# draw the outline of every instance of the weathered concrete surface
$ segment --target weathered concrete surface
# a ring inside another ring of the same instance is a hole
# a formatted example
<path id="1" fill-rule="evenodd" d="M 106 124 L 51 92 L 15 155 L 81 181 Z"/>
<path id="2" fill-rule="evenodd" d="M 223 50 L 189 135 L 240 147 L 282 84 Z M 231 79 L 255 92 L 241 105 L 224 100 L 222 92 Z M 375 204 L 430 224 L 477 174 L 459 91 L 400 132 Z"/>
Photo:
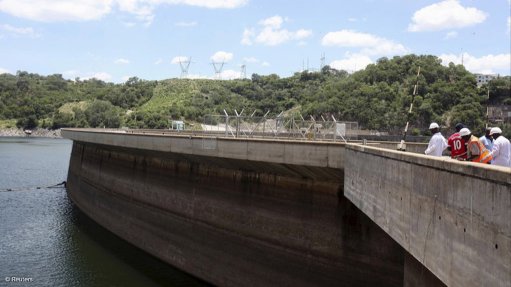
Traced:
<path id="1" fill-rule="evenodd" d="M 325 167 L 342 170 L 344 159 L 344 143 L 322 142 L 305 142 L 284 140 L 256 139 L 212 138 L 196 136 L 135 134 L 110 131 L 101 132 L 97 130 L 77 129 L 62 129 L 63 137 L 77 141 L 100 144 L 111 146 L 149 150 L 155 152 L 168 152 L 178 154 L 204 156 L 218 158 L 225 158 L 261 162 L 295 165 L 303 165 L 311 167 Z"/>
<path id="2" fill-rule="evenodd" d="M 345 196 L 382 228 L 429 270 L 449 286 L 511 286 L 511 169 L 456 161 L 448 158 L 437 158 L 365 146 L 347 145 L 345 156 Z"/>
<path id="3" fill-rule="evenodd" d="M 410 142 L 412 143 L 406 143 L 406 152 L 411 153 L 424 154 L 424 153 L 427 148 L 428 144 L 426 143 L 416 143 Z M 369 146 L 385 149 L 393 150 L 397 150 L 397 147 L 398 143 L 396 142 L 370 142 L 366 144 Z"/>
<path id="4" fill-rule="evenodd" d="M 114 233 L 144 250 L 181 269 L 216 285 L 227 286 L 403 286 L 404 258 L 403 249 L 352 204 L 342 196 L 343 176 L 342 169 L 343 144 L 320 144 L 312 148 L 308 144 L 296 142 L 276 142 L 260 140 L 206 139 L 191 137 L 145 136 L 110 133 L 102 134 L 67 130 L 63 135 L 74 140 L 68 179 L 68 193 L 72 200 L 90 217 Z"/>

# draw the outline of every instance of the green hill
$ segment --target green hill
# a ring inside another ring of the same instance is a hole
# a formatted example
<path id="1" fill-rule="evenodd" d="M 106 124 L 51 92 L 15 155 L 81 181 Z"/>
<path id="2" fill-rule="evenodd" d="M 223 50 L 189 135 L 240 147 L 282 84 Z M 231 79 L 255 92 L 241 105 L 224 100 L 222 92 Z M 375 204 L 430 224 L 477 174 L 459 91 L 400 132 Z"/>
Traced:
<path id="1" fill-rule="evenodd" d="M 56 128 L 66 126 L 90 127 L 101 126 L 115 127 L 124 126 L 136 128 L 167 128 L 169 118 L 200 122 L 206 114 L 223 114 L 224 109 L 231 115 L 242 110 L 262 116 L 268 111 L 273 115 L 290 110 L 307 118 L 311 116 L 328 118 L 332 115 L 342 121 L 357 121 L 361 128 L 386 131 L 392 134 L 400 133 L 406 121 L 415 83 L 418 81 L 417 95 L 414 99 L 414 110 L 410 119 L 411 127 L 418 133 L 426 131 L 430 122 L 435 121 L 450 128 L 457 122 L 463 122 L 474 130 L 482 129 L 485 124 L 486 105 L 511 105 L 511 77 L 501 77 L 478 89 L 475 76 L 459 65 L 442 66 L 439 58 L 432 56 L 406 55 L 380 59 L 363 70 L 350 74 L 345 71 L 339 71 L 326 66 L 320 71 L 295 73 L 292 77 L 282 78 L 273 74 L 265 76 L 253 74 L 251 79 L 238 80 L 172 79 L 160 81 L 146 81 L 135 77 L 122 84 L 107 83 L 96 79 L 70 81 L 57 74 L 46 76 L 19 71 L 16 75 L 0 74 L 0 120 L 10 126 L 14 120 L 18 126 L 43 124 Z M 417 70 L 420 65 L 421 73 L 417 80 Z"/>

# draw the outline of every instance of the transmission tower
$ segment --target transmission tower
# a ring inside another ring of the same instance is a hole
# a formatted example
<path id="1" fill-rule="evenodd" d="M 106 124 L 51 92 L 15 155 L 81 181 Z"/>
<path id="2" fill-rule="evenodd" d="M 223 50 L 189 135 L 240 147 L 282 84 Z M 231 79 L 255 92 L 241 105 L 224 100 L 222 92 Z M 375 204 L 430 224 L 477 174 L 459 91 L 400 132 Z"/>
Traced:
<path id="1" fill-rule="evenodd" d="M 241 65 L 240 77 L 241 79 L 245 79 L 246 77 L 246 65 L 244 64 Z"/>
<path id="2" fill-rule="evenodd" d="M 189 67 L 191 63 L 191 57 L 187 58 L 185 59 L 187 60 L 179 59 L 179 62 L 181 70 L 181 78 L 185 78 L 189 75 L 188 74 Z"/>
<path id="3" fill-rule="evenodd" d="M 212 62 L 213 68 L 214 66 L 215 74 L 215 78 L 217 79 L 221 79 L 221 75 L 223 67 L 225 63 L 225 61 L 221 61 L 223 62 Z"/>
<path id="4" fill-rule="evenodd" d="M 322 53 L 320 60 L 320 71 L 322 71 L 322 70 L 325 65 L 325 53 Z"/>

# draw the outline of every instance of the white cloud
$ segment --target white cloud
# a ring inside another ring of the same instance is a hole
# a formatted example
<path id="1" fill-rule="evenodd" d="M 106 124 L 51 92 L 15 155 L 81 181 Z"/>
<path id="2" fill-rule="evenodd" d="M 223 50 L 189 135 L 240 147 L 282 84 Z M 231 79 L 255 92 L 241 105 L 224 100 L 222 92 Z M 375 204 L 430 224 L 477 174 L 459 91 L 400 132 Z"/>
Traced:
<path id="1" fill-rule="evenodd" d="M 258 63 L 261 61 L 256 58 L 252 57 L 246 57 L 242 59 L 244 60 L 242 61 L 249 63 Z"/>
<path id="2" fill-rule="evenodd" d="M 0 67 L 0 74 L 9 73 L 10 73 L 10 71 L 6 69 Z"/>
<path id="3" fill-rule="evenodd" d="M 0 11 L 4 12 L 17 17 L 38 21 L 46 22 L 65 21 L 85 21 L 98 19 L 109 13 L 110 13 L 113 1 L 111 0 L 76 0 L 72 1 L 62 0 L 0 0 Z"/>
<path id="4" fill-rule="evenodd" d="M 226 52 L 222 51 L 219 51 L 210 57 L 210 59 L 211 61 L 216 62 L 228 62 L 233 59 L 233 54 L 231 53 Z"/>
<path id="5" fill-rule="evenodd" d="M 256 58 L 252 57 L 245 57 L 247 58 L 243 58 L 243 61 L 247 63 L 255 64 L 259 64 L 263 67 L 267 67 L 271 65 L 266 61 L 262 61 Z"/>
<path id="6" fill-rule="evenodd" d="M 182 27 L 194 27 L 198 25 L 198 23 L 194 21 L 192 22 L 178 22 L 174 24 L 175 26 Z"/>
<path id="7" fill-rule="evenodd" d="M 2 24 L 4 25 L 0 25 L 0 31 L 2 31 L 14 36 L 18 37 L 22 37 L 24 36 L 34 38 L 40 37 L 40 35 L 35 32 L 33 28 L 29 27 L 16 27 L 6 24 Z"/>
<path id="8" fill-rule="evenodd" d="M 458 0 L 444 0 L 444 1 L 427 6 L 415 12 L 412 18 L 412 22 L 408 27 L 408 31 L 414 32 L 425 31 L 435 31 L 448 29 L 461 28 L 481 23 L 486 20 L 487 14 L 484 12 L 472 7 L 463 7 Z"/>
<path id="9" fill-rule="evenodd" d="M 256 34 L 254 29 L 249 29 L 245 28 L 243 33 L 242 36 L 241 44 L 244 45 L 252 45 L 252 40 L 251 40 Z"/>
<path id="10" fill-rule="evenodd" d="M 361 53 L 368 55 L 389 55 L 404 54 L 409 52 L 409 50 L 401 44 L 393 42 L 393 41 L 370 34 L 357 32 L 350 30 L 340 30 L 342 31 L 330 32 L 323 37 L 321 44 L 325 46 L 332 46 L 350 48 L 361 48 L 360 54 Z"/>
<path id="11" fill-rule="evenodd" d="M 226 70 L 222 71 L 219 78 L 218 79 L 217 75 L 212 76 L 196 74 L 188 74 L 186 78 L 191 79 L 198 79 L 223 80 L 228 80 L 237 79 L 241 78 L 241 73 L 240 71 L 230 70 Z"/>
<path id="12" fill-rule="evenodd" d="M 270 46 L 275 46 L 293 40 L 300 40 L 308 37 L 313 34 L 311 30 L 307 30 L 301 29 L 295 32 L 292 32 L 285 29 L 275 29 L 268 26 L 263 29 L 255 39 L 255 42 L 258 43 Z"/>
<path id="13" fill-rule="evenodd" d="M 177 56 L 175 57 L 171 60 L 171 64 L 178 64 L 189 61 L 189 57 L 181 56 Z"/>
<path id="14" fill-rule="evenodd" d="M 77 77 L 78 77 L 79 72 L 76 70 L 67 70 L 69 71 L 64 71 L 62 74 L 64 78 L 68 79 L 72 79 L 73 80 Z"/>
<path id="15" fill-rule="evenodd" d="M 120 59 L 115 60 L 115 64 L 129 64 L 130 62 L 129 60 L 122 58 L 118 58 Z"/>
<path id="16" fill-rule="evenodd" d="M 185 77 L 188 79 L 214 79 L 214 78 L 209 76 L 197 74 L 189 74 Z"/>
<path id="17" fill-rule="evenodd" d="M 257 33 L 255 28 L 245 29 L 243 33 L 241 43 L 244 45 L 252 45 L 254 42 L 260 44 L 271 46 L 282 44 L 294 40 L 304 40 L 312 35 L 312 30 L 302 29 L 295 31 L 290 31 L 286 29 L 281 28 L 283 23 L 289 20 L 277 15 L 272 17 L 261 20 L 259 23 L 262 27 Z"/>
<path id="18" fill-rule="evenodd" d="M 175 5 L 179 4 L 184 5 L 200 7 L 212 9 L 232 9 L 240 7 L 246 5 L 248 2 L 248 0 L 138 0 L 140 1 L 157 3 Z M 137 1 L 133 0 L 131 1 Z"/>
<path id="19" fill-rule="evenodd" d="M 132 27 L 136 26 L 137 23 L 133 22 L 122 22 L 122 23 L 124 26 L 129 28 Z"/>
<path id="20" fill-rule="evenodd" d="M 241 78 L 241 73 L 240 71 L 230 70 L 223 70 L 221 74 L 221 79 L 226 80 L 238 79 Z"/>
<path id="21" fill-rule="evenodd" d="M 149 3 L 148 1 L 140 0 L 116 0 L 120 11 L 126 12 L 134 15 L 136 19 L 146 25 L 150 25 L 154 19 L 153 9 L 155 8 L 153 3 Z"/>
<path id="22" fill-rule="evenodd" d="M 142 22 L 146 25 L 150 25 L 154 18 L 154 10 L 161 5 L 183 5 L 214 9 L 233 9 L 245 5 L 249 0 L 116 0 L 119 6 L 119 10 L 135 15 L 136 19 Z M 186 23 L 182 21 L 179 26 L 196 26 L 195 22 Z"/>
<path id="23" fill-rule="evenodd" d="M 81 78 L 81 79 L 85 80 L 96 79 L 101 80 L 107 82 L 111 80 L 112 78 L 112 77 L 109 73 L 103 72 L 99 72 L 95 73 L 90 73 L 87 75 Z"/>
<path id="24" fill-rule="evenodd" d="M 363 17 L 364 18 L 359 18 L 351 17 L 346 20 L 349 22 L 366 22 L 367 20 L 367 18 Z"/>
<path id="25" fill-rule="evenodd" d="M 260 21 L 259 22 L 260 25 L 273 28 L 275 29 L 279 29 L 284 21 L 285 20 L 281 17 L 277 15 L 275 16 L 264 19 Z"/>
<path id="26" fill-rule="evenodd" d="M 444 38 L 445 39 L 447 40 L 448 39 L 456 38 L 458 36 L 458 32 L 454 31 L 451 31 L 447 33 Z"/>
<path id="27" fill-rule="evenodd" d="M 249 0 L 75 0 L 71 1 L 67 0 L 0 0 L 0 11 L 18 17 L 37 21 L 48 22 L 71 21 L 84 21 L 97 20 L 110 13 L 117 7 L 119 11 L 128 13 L 134 16 L 138 21 L 147 25 L 151 24 L 154 18 L 154 10 L 161 5 L 184 5 L 214 9 L 233 9 L 247 4 Z M 128 26 L 134 24 L 131 22 L 127 22 Z"/>
<path id="28" fill-rule="evenodd" d="M 335 60 L 330 63 L 329 66 L 338 70 L 344 70 L 350 72 L 352 72 L 360 70 L 365 69 L 367 65 L 373 63 L 373 62 L 367 55 L 357 54 L 347 54 L 345 58 L 340 60 Z"/>
<path id="29" fill-rule="evenodd" d="M 463 57 L 463 64 L 467 70 L 473 73 L 480 73 L 487 74 L 500 73 L 509 75 L 511 71 L 510 72 L 511 55 L 510 53 L 506 54 L 490 55 L 483 56 L 478 58 L 467 53 L 462 54 L 464 55 L 443 54 L 438 57 L 442 59 L 442 64 L 446 66 L 451 62 L 455 64 L 461 64 Z"/>

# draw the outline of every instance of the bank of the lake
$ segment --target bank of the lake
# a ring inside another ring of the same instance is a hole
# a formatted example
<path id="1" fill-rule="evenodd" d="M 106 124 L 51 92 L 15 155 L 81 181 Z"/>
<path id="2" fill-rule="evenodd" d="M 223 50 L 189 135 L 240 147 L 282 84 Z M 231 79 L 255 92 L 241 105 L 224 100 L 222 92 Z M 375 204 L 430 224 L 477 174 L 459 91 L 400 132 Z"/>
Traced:
<path id="1" fill-rule="evenodd" d="M 43 129 L 39 128 L 30 131 L 33 132 L 29 135 L 32 137 L 59 138 L 61 138 L 61 130 L 59 129 L 55 130 Z M 2 128 L 4 129 L 0 129 L 0 137 L 24 137 L 28 136 L 23 129 L 11 128 Z"/>

